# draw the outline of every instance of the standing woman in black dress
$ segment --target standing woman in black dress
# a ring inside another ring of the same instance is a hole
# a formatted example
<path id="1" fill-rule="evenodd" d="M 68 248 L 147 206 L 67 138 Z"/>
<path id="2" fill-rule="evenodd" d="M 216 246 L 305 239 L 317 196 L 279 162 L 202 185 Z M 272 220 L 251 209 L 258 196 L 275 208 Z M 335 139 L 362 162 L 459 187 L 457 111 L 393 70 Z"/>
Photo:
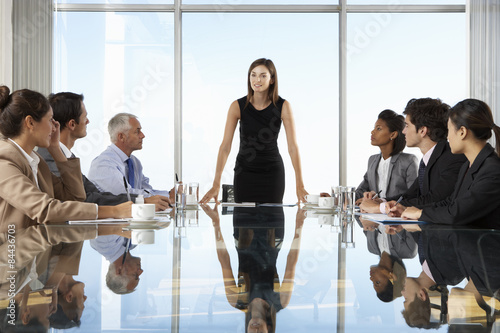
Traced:
<path id="1" fill-rule="evenodd" d="M 236 126 L 240 121 L 240 146 L 234 170 L 234 196 L 236 202 L 282 203 L 285 185 L 285 177 L 283 161 L 279 152 L 277 141 L 282 121 L 284 126 L 287 138 L 288 150 L 295 171 L 296 185 L 296 194 L 299 202 L 305 202 L 306 191 L 303 183 L 300 159 L 293 116 L 290 104 L 278 95 L 278 82 L 276 69 L 272 61 L 261 57 L 252 63 L 248 72 L 248 95 L 233 102 L 229 109 L 222 143 L 219 149 L 215 175 L 212 188 L 207 192 L 200 202 L 205 204 L 212 198 L 218 201 L 222 173 L 231 149 L 232 142 Z"/>

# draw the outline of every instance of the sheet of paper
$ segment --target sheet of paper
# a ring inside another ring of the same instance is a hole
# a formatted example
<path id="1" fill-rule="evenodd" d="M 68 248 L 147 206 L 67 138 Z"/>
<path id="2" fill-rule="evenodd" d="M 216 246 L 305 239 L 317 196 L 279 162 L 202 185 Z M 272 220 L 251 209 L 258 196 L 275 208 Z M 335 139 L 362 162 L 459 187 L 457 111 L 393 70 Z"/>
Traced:
<path id="1" fill-rule="evenodd" d="M 86 220 L 79 220 L 67 221 L 68 224 L 118 224 L 127 223 L 130 221 L 123 219 L 113 219 L 109 218 L 109 219 Z"/>
<path id="2" fill-rule="evenodd" d="M 256 207 L 256 203 L 251 202 L 235 203 L 226 202 L 222 202 L 221 205 L 223 207 Z"/>
<path id="3" fill-rule="evenodd" d="M 390 217 L 385 214 L 360 214 L 361 217 L 373 221 L 383 223 L 424 223 L 424 222 L 417 220 L 411 220 L 403 219 L 400 217 Z"/>
<path id="4" fill-rule="evenodd" d="M 162 211 L 155 212 L 155 215 L 158 216 L 165 215 L 169 215 L 173 209 L 174 208 L 168 208 Z"/>
<path id="5" fill-rule="evenodd" d="M 293 207 L 298 205 L 296 204 L 289 204 L 271 203 L 263 203 L 259 204 L 256 204 L 257 207 Z"/>

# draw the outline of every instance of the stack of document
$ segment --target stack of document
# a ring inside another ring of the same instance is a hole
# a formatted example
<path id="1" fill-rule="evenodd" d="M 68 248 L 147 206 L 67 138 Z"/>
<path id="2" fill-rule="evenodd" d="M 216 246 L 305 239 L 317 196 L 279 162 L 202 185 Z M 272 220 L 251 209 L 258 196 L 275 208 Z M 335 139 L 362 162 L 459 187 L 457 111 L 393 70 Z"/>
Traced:
<path id="1" fill-rule="evenodd" d="M 361 217 L 375 222 L 382 223 L 398 224 L 411 223 L 426 223 L 418 220 L 414 220 L 404 219 L 400 217 L 390 217 L 385 214 L 360 214 Z"/>
<path id="2" fill-rule="evenodd" d="M 293 204 L 273 203 L 265 203 L 245 202 L 241 203 L 227 202 L 222 202 L 221 205 L 223 207 L 293 207 L 297 205 L 298 204 Z"/>
<path id="3" fill-rule="evenodd" d="M 68 224 L 118 224 L 127 223 L 130 221 L 123 219 L 115 219 L 110 218 L 106 219 L 86 220 L 79 220 L 67 221 Z"/>
<path id="4" fill-rule="evenodd" d="M 222 202 L 221 205 L 223 207 L 256 207 L 256 203 L 252 202 L 235 203 L 233 202 Z"/>

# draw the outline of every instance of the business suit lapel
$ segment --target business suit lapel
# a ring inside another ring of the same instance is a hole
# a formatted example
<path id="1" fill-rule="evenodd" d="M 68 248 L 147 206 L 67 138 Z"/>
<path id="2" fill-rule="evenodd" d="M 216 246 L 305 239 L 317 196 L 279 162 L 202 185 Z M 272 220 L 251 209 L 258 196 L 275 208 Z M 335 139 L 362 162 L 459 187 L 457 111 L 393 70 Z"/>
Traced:
<path id="1" fill-rule="evenodd" d="M 370 188 L 377 189 L 377 191 L 381 189 L 378 189 L 378 175 L 377 173 L 379 162 L 381 158 L 381 154 L 378 154 L 372 161 L 368 169 L 368 174 L 369 184 Z"/>
<path id="2" fill-rule="evenodd" d="M 397 154 L 391 157 L 391 163 L 389 164 L 388 173 L 388 179 L 387 186 L 385 190 L 386 196 L 390 186 L 392 177 L 391 177 L 394 166 L 396 163 L 400 155 L 400 153 Z"/>
<path id="3" fill-rule="evenodd" d="M 445 141 L 441 141 L 437 143 L 426 167 L 424 177 L 423 192 L 425 192 L 420 194 L 424 194 L 428 192 L 430 187 L 430 172 L 432 168 L 437 160 L 443 153 L 445 149 L 447 142 Z"/>
<path id="4" fill-rule="evenodd" d="M 469 163 L 467 163 L 464 171 L 465 175 L 460 175 L 459 181 L 463 179 L 458 192 L 467 191 L 470 187 L 473 181 L 474 181 L 475 175 L 478 171 L 483 163 L 494 151 L 494 149 L 488 143 L 480 152 L 475 159 L 473 163 L 469 169 Z"/>
<path id="5" fill-rule="evenodd" d="M 6 141 L 10 146 L 11 144 L 11 149 L 14 149 L 19 154 L 12 155 L 12 160 L 18 165 L 22 167 L 22 172 L 26 175 L 28 175 L 28 177 L 36 186 L 36 183 L 33 172 L 30 165 L 28 161 L 24 155 L 20 150 L 21 149 L 7 139 Z"/>

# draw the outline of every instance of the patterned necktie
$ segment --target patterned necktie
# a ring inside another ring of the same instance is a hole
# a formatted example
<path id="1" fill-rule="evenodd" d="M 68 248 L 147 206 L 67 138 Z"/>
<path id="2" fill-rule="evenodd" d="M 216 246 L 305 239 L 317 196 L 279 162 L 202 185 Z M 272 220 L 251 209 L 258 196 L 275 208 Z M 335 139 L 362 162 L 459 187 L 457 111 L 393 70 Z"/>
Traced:
<path id="1" fill-rule="evenodd" d="M 423 188 L 424 178 L 426 167 L 426 166 L 422 159 L 420 162 L 418 173 L 418 177 L 420 192 L 423 193 Z"/>
<path id="2" fill-rule="evenodd" d="M 133 162 L 131 158 L 130 158 L 126 160 L 128 167 L 128 181 L 131 187 L 133 188 L 134 186 L 134 167 Z"/>

